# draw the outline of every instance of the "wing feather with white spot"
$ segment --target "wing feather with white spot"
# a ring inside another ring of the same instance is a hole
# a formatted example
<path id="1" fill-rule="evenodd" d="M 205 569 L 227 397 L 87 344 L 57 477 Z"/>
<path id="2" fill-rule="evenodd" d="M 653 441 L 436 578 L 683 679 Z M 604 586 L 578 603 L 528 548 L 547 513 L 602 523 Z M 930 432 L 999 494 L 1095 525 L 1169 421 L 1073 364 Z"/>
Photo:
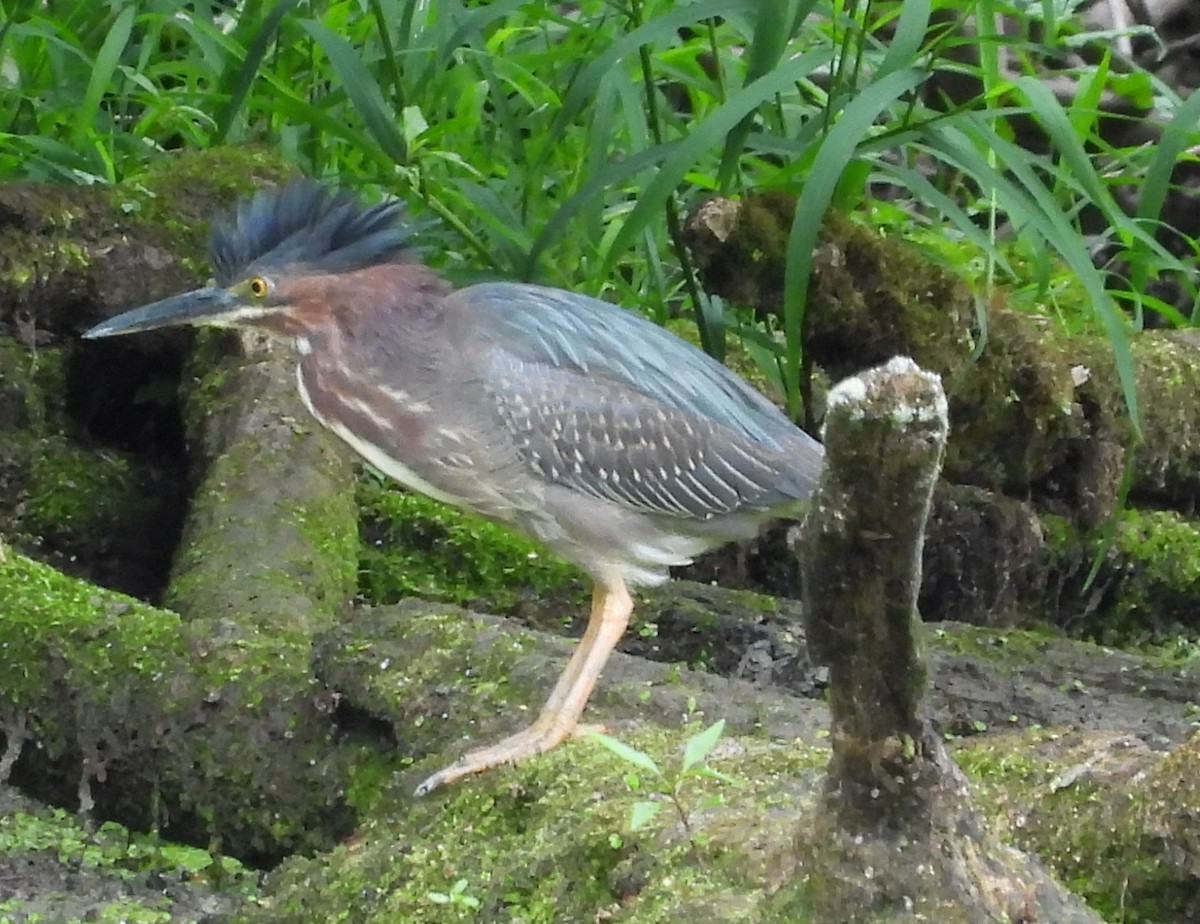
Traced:
<path id="1" fill-rule="evenodd" d="M 785 456 L 709 419 L 664 404 L 617 383 L 523 361 L 498 350 L 489 358 L 486 387 L 505 427 L 526 464 L 544 480 L 641 511 L 687 518 L 707 519 L 740 510 L 768 509 L 802 499 L 810 489 L 786 472 Z"/>

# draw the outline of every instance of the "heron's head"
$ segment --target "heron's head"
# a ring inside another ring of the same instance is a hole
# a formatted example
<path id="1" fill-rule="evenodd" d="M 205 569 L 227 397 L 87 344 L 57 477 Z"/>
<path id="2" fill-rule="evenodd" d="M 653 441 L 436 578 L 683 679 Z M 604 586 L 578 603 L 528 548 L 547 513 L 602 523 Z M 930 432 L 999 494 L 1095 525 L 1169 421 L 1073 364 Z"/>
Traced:
<path id="1" fill-rule="evenodd" d="M 312 180 L 299 180 L 277 189 L 261 191 L 241 203 L 232 214 L 213 223 L 209 253 L 214 276 L 214 284 L 122 313 L 89 329 L 83 337 L 94 339 L 178 325 L 249 327 L 298 334 L 335 307 L 339 277 L 381 264 L 405 262 L 412 229 L 403 225 L 403 207 L 396 199 L 365 207 L 349 190 L 334 191 Z"/>

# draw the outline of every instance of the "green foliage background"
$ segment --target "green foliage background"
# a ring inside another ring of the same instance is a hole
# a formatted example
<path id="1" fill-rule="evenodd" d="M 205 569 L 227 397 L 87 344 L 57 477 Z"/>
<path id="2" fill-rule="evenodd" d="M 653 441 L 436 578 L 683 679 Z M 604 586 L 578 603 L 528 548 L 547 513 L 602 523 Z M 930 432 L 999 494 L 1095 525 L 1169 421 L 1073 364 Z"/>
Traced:
<path id="1" fill-rule="evenodd" d="M 1127 350 L 1127 312 L 1137 321 L 1147 307 L 1189 321 L 1143 294 L 1146 278 L 1183 267 L 1153 236 L 1179 154 L 1196 143 L 1200 95 L 1185 101 L 1147 74 L 1113 59 L 1109 40 L 1091 64 L 1067 69 L 1080 88 L 1068 107 L 1054 98 L 1037 73 L 1080 42 L 1070 0 L 1008 6 L 988 0 L 692 0 L 494 0 L 373 0 L 246 2 L 22 0 L 0 3 L 0 178 L 86 183 L 123 181 L 174 149 L 253 141 L 279 149 L 305 173 L 409 199 L 418 215 L 440 219 L 425 236 L 432 260 L 459 279 L 478 274 L 530 278 L 606 297 L 658 318 L 693 313 L 705 348 L 720 356 L 729 331 L 741 337 L 795 412 L 800 392 L 802 316 L 811 255 L 821 217 L 830 203 L 925 245 L 933 257 L 966 269 L 980 289 L 1004 282 L 1039 310 L 1063 310 L 1073 323 L 1096 323 L 1108 334 L 1119 359 L 1131 413 L 1137 415 Z M 679 237 L 682 215 L 705 196 L 771 189 L 796 194 L 800 203 L 789 242 L 785 312 L 778 319 L 753 319 L 701 291 Z M 1155 110 L 1167 127 L 1158 144 L 1118 150 L 1098 135 L 1100 93 L 1108 90 Z M 1103 217 L 1108 239 L 1136 270 L 1113 301 L 1079 230 L 1085 207 Z M 928 92 L 931 76 L 952 72 L 973 80 L 977 93 L 953 105 Z M 1043 154 L 1016 145 L 1011 126 L 1017 116 L 1033 119 L 1051 143 Z M 1113 191 L 1134 183 L 1142 195 L 1135 216 L 1121 211 Z M 1022 34 L 1000 36 L 995 25 L 1002 13 L 1021 25 Z"/>

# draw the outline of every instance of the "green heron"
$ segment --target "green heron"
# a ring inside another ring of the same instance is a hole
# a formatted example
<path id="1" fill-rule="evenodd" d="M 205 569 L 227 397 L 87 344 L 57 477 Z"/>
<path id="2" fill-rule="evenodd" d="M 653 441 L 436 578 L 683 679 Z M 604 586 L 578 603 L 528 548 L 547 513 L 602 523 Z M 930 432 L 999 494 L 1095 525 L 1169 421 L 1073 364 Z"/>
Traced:
<path id="1" fill-rule="evenodd" d="M 507 525 L 539 541 L 586 572 L 593 581 L 591 610 L 585 633 L 536 720 L 526 730 L 468 754 L 420 784 L 418 795 L 474 772 L 550 749 L 572 734 L 605 662 L 628 624 L 633 605 L 628 587 L 663 583 L 669 569 L 718 544 L 751 536 L 769 519 L 796 514 L 813 491 L 823 458 L 823 448 L 750 386 L 700 350 L 635 314 L 593 298 L 536 285 L 496 282 L 456 289 L 413 258 L 401 205 L 395 201 L 363 207 L 352 194 L 302 180 L 255 196 L 213 227 L 210 248 L 215 284 L 127 312 L 90 329 L 83 336 L 97 338 L 181 324 L 255 328 L 290 339 L 298 356 L 298 389 L 310 412 L 374 466 L 409 488 Z"/>

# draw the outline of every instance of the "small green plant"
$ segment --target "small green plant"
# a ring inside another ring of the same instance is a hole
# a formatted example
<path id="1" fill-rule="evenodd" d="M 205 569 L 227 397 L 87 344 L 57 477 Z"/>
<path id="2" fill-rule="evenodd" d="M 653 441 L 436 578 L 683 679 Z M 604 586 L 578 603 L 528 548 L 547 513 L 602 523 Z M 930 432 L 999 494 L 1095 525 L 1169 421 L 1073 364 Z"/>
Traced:
<path id="1" fill-rule="evenodd" d="M 629 827 L 634 831 L 646 826 L 657 816 L 665 803 L 672 805 L 686 834 L 691 842 L 697 861 L 703 864 L 697 849 L 697 841 L 691 821 L 695 811 L 721 804 L 723 800 L 721 793 L 712 793 L 695 805 L 689 805 L 685 794 L 690 784 L 702 779 L 709 779 L 735 786 L 743 786 L 742 782 L 707 765 L 706 760 L 720 739 L 725 725 L 723 718 L 687 739 L 678 768 L 662 768 L 650 755 L 615 738 L 598 732 L 588 735 L 636 769 L 625 773 L 624 780 L 632 792 L 648 796 L 635 802 L 631 808 Z"/>
<path id="2" fill-rule="evenodd" d="M 469 884 L 467 879 L 458 879 L 450 888 L 448 892 L 429 892 L 427 897 L 430 902 L 441 905 L 450 905 L 475 911 L 481 907 L 480 901 L 465 892 Z"/>

